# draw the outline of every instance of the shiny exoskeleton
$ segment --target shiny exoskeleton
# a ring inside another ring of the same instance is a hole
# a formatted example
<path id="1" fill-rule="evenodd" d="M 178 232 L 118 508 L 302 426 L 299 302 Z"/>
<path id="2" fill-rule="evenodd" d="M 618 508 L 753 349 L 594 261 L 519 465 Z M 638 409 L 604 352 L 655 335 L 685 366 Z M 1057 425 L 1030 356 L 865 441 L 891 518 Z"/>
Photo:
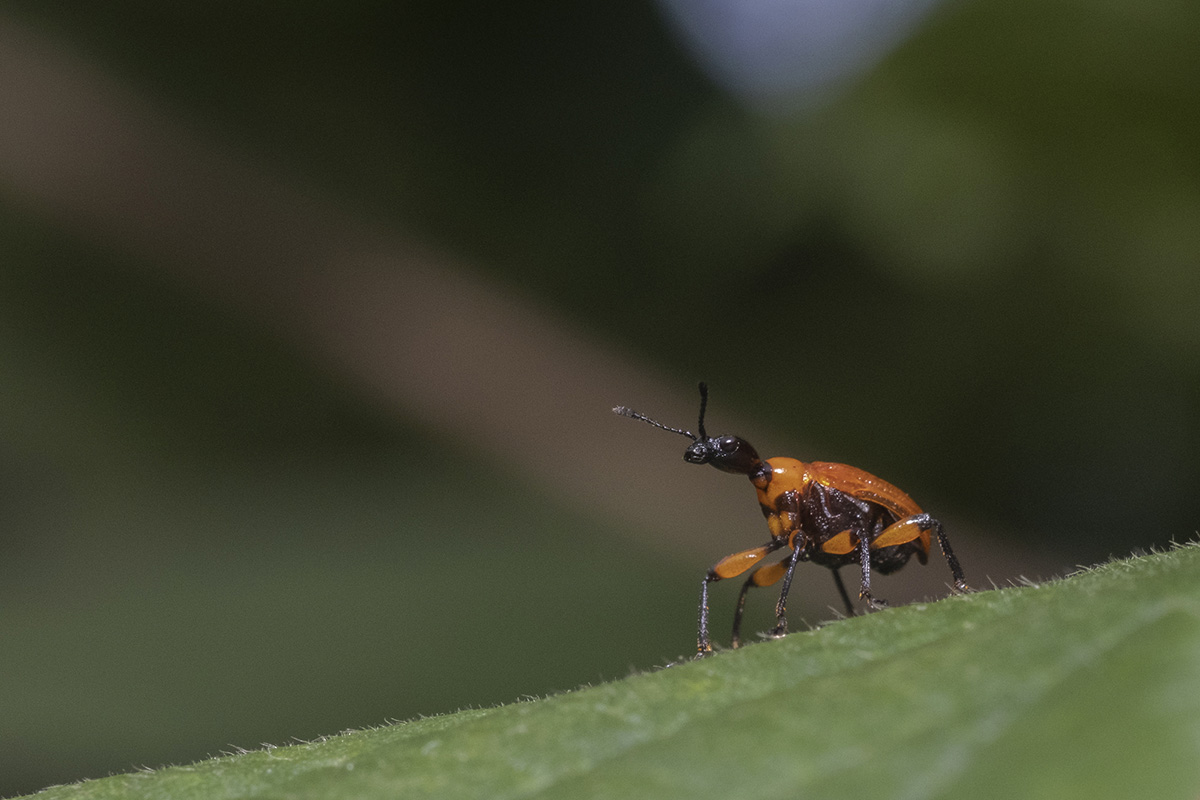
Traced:
<path id="1" fill-rule="evenodd" d="M 837 569 L 848 564 L 857 564 L 861 571 L 860 597 L 873 609 L 887 604 L 871 595 L 871 570 L 886 574 L 896 571 L 915 555 L 920 563 L 926 564 L 934 534 L 951 571 L 956 591 L 967 591 L 963 572 L 949 544 L 941 523 L 926 513 L 902 490 L 858 468 L 839 463 L 805 462 L 783 456 L 763 460 L 749 443 L 737 436 L 707 436 L 704 425 L 708 388 L 700 383 L 701 403 L 697 434 L 663 425 L 623 406 L 613 411 L 694 440 L 683 455 L 690 464 L 709 464 L 725 472 L 747 475 L 753 484 L 772 538 L 766 544 L 727 556 L 709 570 L 702 583 L 699 613 L 698 653 L 701 657 L 712 651 L 708 630 L 708 584 L 751 571 L 741 587 L 733 624 L 732 647 L 740 647 L 740 627 L 747 592 L 754 587 L 768 587 L 783 579 L 776 611 L 776 625 L 768 635 L 776 637 L 787 633 L 786 601 L 796 565 L 806 560 L 830 568 L 848 614 L 855 612 Z M 761 563 L 768 555 L 783 548 L 789 551 L 782 560 L 768 565 Z"/>

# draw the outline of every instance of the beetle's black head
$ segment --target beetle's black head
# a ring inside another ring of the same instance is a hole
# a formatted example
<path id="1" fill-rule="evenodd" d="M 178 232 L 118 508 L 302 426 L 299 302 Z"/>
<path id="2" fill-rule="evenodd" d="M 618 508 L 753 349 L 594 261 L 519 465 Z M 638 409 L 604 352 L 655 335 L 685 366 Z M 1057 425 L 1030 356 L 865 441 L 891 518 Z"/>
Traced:
<path id="1" fill-rule="evenodd" d="M 709 464 L 723 471 L 742 474 L 753 474 L 761 464 L 761 460 L 753 447 L 747 442 L 739 437 L 728 435 L 698 439 L 684 452 L 684 459 L 690 463 L 699 464 Z"/>
<path id="2" fill-rule="evenodd" d="M 753 475 L 762 467 L 762 462 L 754 448 L 747 441 L 731 435 L 708 437 L 703 426 L 707 402 L 707 386 L 702 381 L 698 386 L 702 396 L 698 424 L 699 436 L 688 431 L 667 426 L 625 407 L 617 407 L 613 409 L 615 413 L 644 421 L 659 428 L 685 436 L 694 441 L 684 452 L 684 460 L 694 464 L 709 464 L 723 471 L 740 474 Z"/>

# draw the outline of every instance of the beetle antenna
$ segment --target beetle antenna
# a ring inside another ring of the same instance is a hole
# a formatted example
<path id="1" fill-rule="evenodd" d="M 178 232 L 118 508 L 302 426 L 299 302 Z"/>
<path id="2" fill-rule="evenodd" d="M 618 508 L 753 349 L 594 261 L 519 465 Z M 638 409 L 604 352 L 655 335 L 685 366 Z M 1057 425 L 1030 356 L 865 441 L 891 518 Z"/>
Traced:
<path id="1" fill-rule="evenodd" d="M 623 406 L 613 407 L 613 412 L 619 415 L 643 421 L 658 428 L 688 437 L 694 441 L 698 440 L 696 436 L 688 431 L 667 426 L 629 408 Z"/>
<path id="2" fill-rule="evenodd" d="M 702 381 L 698 384 L 701 397 L 701 402 L 698 421 L 699 439 L 707 439 L 704 423 L 704 419 L 708 396 L 708 392 L 706 383 Z"/>

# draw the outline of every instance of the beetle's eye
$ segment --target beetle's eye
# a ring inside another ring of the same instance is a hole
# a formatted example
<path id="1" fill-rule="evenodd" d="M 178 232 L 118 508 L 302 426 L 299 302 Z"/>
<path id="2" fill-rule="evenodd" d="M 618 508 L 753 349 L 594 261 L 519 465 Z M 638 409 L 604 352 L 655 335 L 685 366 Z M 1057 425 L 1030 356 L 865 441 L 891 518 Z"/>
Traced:
<path id="1" fill-rule="evenodd" d="M 739 448 L 740 443 L 737 437 L 731 436 L 726 436 L 719 439 L 718 443 L 721 455 L 730 455 L 736 452 Z"/>

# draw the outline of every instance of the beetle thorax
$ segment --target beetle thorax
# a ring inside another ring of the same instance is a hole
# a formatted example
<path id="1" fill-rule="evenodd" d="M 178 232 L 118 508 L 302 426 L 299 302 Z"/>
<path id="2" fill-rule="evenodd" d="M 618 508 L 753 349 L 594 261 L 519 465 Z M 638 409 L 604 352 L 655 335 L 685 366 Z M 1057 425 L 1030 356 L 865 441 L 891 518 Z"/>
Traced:
<path id="1" fill-rule="evenodd" d="M 777 539 L 788 537 L 799 527 L 800 521 L 801 500 L 805 489 L 810 481 L 807 465 L 793 458 L 777 457 L 763 462 L 767 469 L 752 477 L 758 496 L 759 503 L 773 537 Z"/>
<path id="2" fill-rule="evenodd" d="M 765 460 L 769 469 L 754 480 L 761 504 L 774 506 L 777 497 L 787 491 L 802 492 L 811 479 L 807 464 L 796 459 L 787 457 L 776 457 Z"/>

